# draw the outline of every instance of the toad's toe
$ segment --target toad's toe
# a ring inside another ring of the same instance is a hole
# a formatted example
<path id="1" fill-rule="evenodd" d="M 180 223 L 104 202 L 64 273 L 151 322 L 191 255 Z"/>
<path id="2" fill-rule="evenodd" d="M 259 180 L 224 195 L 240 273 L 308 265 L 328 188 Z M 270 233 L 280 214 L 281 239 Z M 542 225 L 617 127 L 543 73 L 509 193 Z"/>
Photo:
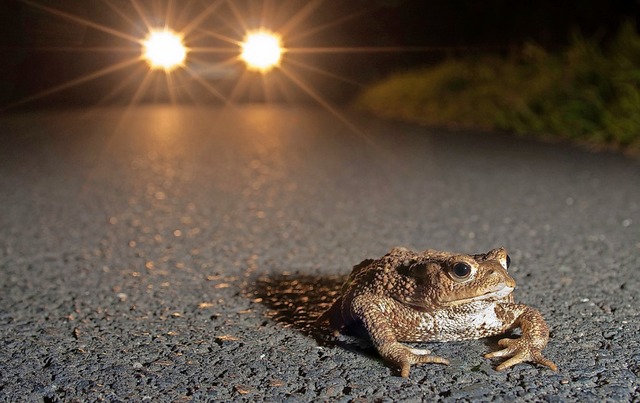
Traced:
<path id="1" fill-rule="evenodd" d="M 542 354 L 540 348 L 533 346 L 531 341 L 521 339 L 501 339 L 498 343 L 500 346 L 505 347 L 504 349 L 489 353 L 485 355 L 486 358 L 507 357 L 511 357 L 496 367 L 496 370 L 501 371 L 520 363 L 529 362 L 534 362 L 548 367 L 552 370 L 557 372 L 557 367 L 552 361 L 545 358 Z"/>
<path id="2" fill-rule="evenodd" d="M 445 364 L 449 364 L 448 360 L 441 357 L 430 355 L 430 351 L 421 349 L 413 349 L 396 342 L 382 347 L 380 352 L 384 359 L 395 367 L 400 368 L 400 373 L 402 377 L 409 377 L 410 367 L 413 364 L 434 363 Z"/>

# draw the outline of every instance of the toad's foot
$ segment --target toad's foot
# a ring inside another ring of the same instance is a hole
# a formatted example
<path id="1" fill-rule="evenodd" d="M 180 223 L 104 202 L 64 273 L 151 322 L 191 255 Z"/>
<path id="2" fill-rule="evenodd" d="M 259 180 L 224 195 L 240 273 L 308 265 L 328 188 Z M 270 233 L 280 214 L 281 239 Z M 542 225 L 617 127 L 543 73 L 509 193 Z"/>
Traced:
<path id="1" fill-rule="evenodd" d="M 400 368 L 402 377 L 409 377 L 410 364 L 432 363 L 449 364 L 448 360 L 441 357 L 430 355 L 431 351 L 421 349 L 409 348 L 397 342 L 382 346 L 379 350 L 382 357 L 393 366 Z"/>
<path id="2" fill-rule="evenodd" d="M 542 348 L 536 347 L 530 339 L 520 337 L 522 338 L 514 339 L 505 338 L 498 341 L 498 345 L 506 348 L 486 354 L 484 358 L 507 357 L 511 357 L 496 367 L 496 370 L 501 371 L 519 363 L 528 362 L 534 362 L 548 367 L 554 371 L 557 371 L 557 367 L 552 361 L 545 358 L 541 352 Z"/>

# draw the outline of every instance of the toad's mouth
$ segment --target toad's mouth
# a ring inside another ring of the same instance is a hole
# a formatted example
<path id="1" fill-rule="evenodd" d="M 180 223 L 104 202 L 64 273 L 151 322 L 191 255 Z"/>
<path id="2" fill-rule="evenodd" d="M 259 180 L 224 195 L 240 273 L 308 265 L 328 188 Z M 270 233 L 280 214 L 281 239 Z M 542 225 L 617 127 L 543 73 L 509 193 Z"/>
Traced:
<path id="1" fill-rule="evenodd" d="M 453 300 L 441 301 L 440 304 L 444 306 L 456 306 L 478 301 L 487 300 L 499 300 L 509 295 L 514 289 L 514 287 L 505 286 L 497 290 L 487 292 L 481 295 Z M 396 300 L 404 305 L 408 306 L 417 311 L 425 312 L 429 312 L 433 310 L 433 306 L 429 305 L 429 306 L 421 304 L 407 303 L 406 301 Z"/>
<path id="2" fill-rule="evenodd" d="M 515 287 L 505 286 L 499 289 L 487 292 L 483 294 L 471 297 L 463 298 L 447 301 L 443 301 L 443 304 L 450 306 L 466 304 L 472 302 L 486 300 L 497 300 L 503 298 L 507 296 L 512 293 Z"/>

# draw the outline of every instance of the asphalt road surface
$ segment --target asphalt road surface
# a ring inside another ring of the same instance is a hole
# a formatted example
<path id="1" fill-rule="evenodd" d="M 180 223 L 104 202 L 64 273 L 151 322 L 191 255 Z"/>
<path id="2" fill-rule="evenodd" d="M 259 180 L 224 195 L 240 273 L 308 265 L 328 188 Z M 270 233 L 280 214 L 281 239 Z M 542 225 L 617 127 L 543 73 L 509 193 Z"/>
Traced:
<path id="1" fill-rule="evenodd" d="M 252 106 L 233 108 L 149 106 L 4 114 L 0 118 L 0 401 L 9 401 L 361 401 L 457 401 L 462 400 L 637 401 L 640 369 L 640 163 L 616 154 L 596 154 L 568 146 L 544 144 L 488 133 L 440 131 L 312 108 Z M 427 345 L 438 355 L 451 359 L 451 365 L 416 365 L 405 380 L 380 360 L 368 341 L 348 336 L 333 337 L 312 325 L 313 319 L 328 305 L 353 265 L 368 257 L 380 257 L 397 244 L 419 250 L 431 248 L 471 253 L 505 245 L 513 259 L 512 274 L 517 281 L 516 300 L 540 309 L 553 331 L 545 354 L 559 366 L 558 372 L 527 363 L 498 373 L 494 368 L 501 361 L 484 359 L 482 355 L 497 348 L 497 338 Z"/>

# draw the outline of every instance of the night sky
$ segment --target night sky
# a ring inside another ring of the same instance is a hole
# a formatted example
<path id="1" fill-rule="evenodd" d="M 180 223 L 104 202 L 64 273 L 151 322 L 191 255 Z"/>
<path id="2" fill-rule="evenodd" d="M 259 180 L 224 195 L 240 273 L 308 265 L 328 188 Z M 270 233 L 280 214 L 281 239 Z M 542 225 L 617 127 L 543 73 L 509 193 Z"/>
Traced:
<path id="1" fill-rule="evenodd" d="M 136 90 L 149 74 L 148 66 L 142 61 L 120 68 L 112 67 L 140 55 L 140 46 L 130 39 L 145 37 L 147 24 L 158 26 L 166 24 L 177 30 L 192 26 L 184 41 L 193 50 L 187 63 L 192 75 L 179 73 L 173 83 L 173 99 L 182 102 L 219 102 L 224 99 L 243 101 L 313 101 L 314 96 L 336 101 L 348 100 L 365 85 L 392 72 L 433 63 L 446 57 L 493 53 L 506 54 L 525 42 L 533 40 L 551 49 L 558 49 L 568 42 L 572 30 L 579 29 L 587 36 L 595 35 L 605 41 L 613 34 L 621 21 L 637 18 L 640 2 L 636 0 L 590 1 L 556 1 L 458 0 L 440 1 L 418 0 L 282 1 L 136 0 L 1 0 L 0 5 L 0 106 L 42 106 L 102 104 L 169 100 L 167 80 L 162 71 L 147 78 L 145 91 L 135 96 Z M 241 41 L 246 29 L 260 26 L 280 32 L 284 28 L 283 43 L 293 50 L 284 56 L 283 71 L 275 70 L 263 76 L 257 73 L 247 73 L 240 62 L 229 62 L 237 55 L 237 47 L 229 41 Z M 114 71 L 91 80 L 82 78 L 109 68 Z M 61 88 L 74 80 L 81 83 Z M 45 96 L 44 91 L 60 88 Z"/>

